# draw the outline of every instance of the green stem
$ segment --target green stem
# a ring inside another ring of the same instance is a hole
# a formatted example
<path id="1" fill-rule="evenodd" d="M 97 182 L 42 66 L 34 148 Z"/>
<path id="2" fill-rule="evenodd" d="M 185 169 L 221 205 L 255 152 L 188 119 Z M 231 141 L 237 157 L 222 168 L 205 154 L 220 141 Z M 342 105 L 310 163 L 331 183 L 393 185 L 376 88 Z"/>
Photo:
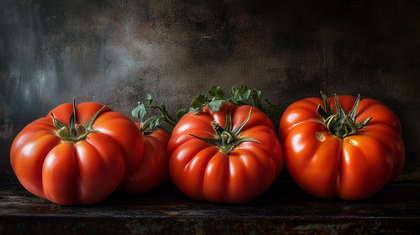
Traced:
<path id="1" fill-rule="evenodd" d="M 227 154 L 231 151 L 242 142 L 252 142 L 261 143 L 253 138 L 239 138 L 240 132 L 243 127 L 249 121 L 252 109 L 251 108 L 247 117 L 241 125 L 236 129 L 232 131 L 228 124 L 227 126 L 224 130 L 220 125 L 213 121 L 212 125 L 216 132 L 216 138 L 210 139 L 212 138 L 203 138 L 190 134 L 192 136 L 203 141 L 216 145 L 221 149 L 223 153 Z M 227 123 L 231 120 L 231 115 L 228 109 L 227 113 L 226 122 Z"/>
<path id="2" fill-rule="evenodd" d="M 154 131 L 157 127 L 158 128 L 168 133 L 171 133 L 173 128 L 176 126 L 177 122 L 168 113 L 164 104 L 162 103 L 160 106 L 152 105 L 153 100 L 151 95 L 147 93 L 147 97 L 148 103 L 146 107 L 144 103 L 138 102 L 138 107 L 132 110 L 132 113 L 133 117 L 139 118 L 141 122 L 140 130 L 143 134 L 147 128 L 149 128 Z M 142 120 L 147 114 L 147 108 L 155 109 L 159 110 L 161 114 L 160 116 L 156 115 L 154 115 L 146 120 Z M 159 122 L 164 121 L 170 128 L 170 129 L 163 127 Z M 179 112 L 178 111 L 177 116 Z"/>
<path id="3" fill-rule="evenodd" d="M 51 113 L 52 119 L 53 117 L 53 122 L 54 126 L 58 129 L 57 133 L 63 141 L 68 141 L 75 142 L 86 139 L 89 134 L 95 132 L 96 132 L 92 127 L 93 124 L 96 118 L 99 114 L 106 106 L 104 106 L 98 111 L 94 114 L 85 126 L 81 125 L 76 122 L 76 116 L 75 99 L 73 102 L 73 112 L 71 116 L 70 115 L 69 125 L 67 126 L 59 121 L 54 115 L 55 114 Z"/>
<path id="4" fill-rule="evenodd" d="M 176 126 L 177 123 L 170 117 L 165 108 L 164 104 L 161 104 L 162 107 L 152 105 L 146 106 L 149 108 L 157 109 L 161 112 L 161 116 L 153 116 L 141 124 L 141 130 L 142 134 L 145 130 L 145 129 L 149 128 L 153 130 L 156 128 L 159 128 L 163 130 L 168 133 L 172 133 L 172 129 Z M 165 128 L 160 125 L 159 120 L 163 120 L 166 123 L 172 128 L 170 129 Z M 153 125 L 151 124 L 154 123 Z"/>
<path id="5" fill-rule="evenodd" d="M 372 117 L 370 117 L 361 122 L 357 124 L 355 122 L 356 113 L 359 103 L 360 99 L 360 95 L 358 96 L 352 109 L 349 114 L 345 113 L 340 104 L 336 95 L 335 98 L 335 103 L 337 111 L 337 115 L 333 112 L 326 96 L 321 90 L 321 94 L 324 102 L 325 110 L 322 109 L 321 105 L 317 106 L 317 111 L 323 119 L 325 124 L 330 132 L 332 134 L 340 138 L 344 138 L 348 136 L 356 134 L 359 130 L 368 124 Z"/>
<path id="6" fill-rule="evenodd" d="M 226 152 L 230 146 L 228 144 L 228 139 L 229 137 L 224 133 L 226 132 L 222 133 L 221 138 L 221 146 L 220 146 L 223 152 Z"/>
<path id="7" fill-rule="evenodd" d="M 161 104 L 162 108 L 160 110 L 162 113 L 165 119 L 164 120 L 165 122 L 173 128 L 176 126 L 177 122 L 171 117 L 170 116 L 167 112 L 165 107 L 164 104 Z"/>

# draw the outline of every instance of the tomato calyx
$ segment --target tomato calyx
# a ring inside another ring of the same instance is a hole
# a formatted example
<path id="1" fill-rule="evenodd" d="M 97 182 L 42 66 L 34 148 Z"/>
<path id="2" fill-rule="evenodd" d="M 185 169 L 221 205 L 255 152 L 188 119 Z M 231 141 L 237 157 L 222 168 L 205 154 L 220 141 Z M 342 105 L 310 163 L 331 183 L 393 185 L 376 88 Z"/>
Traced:
<path id="1" fill-rule="evenodd" d="M 322 117 L 325 124 L 330 132 L 334 135 L 340 138 L 344 138 L 351 135 L 356 134 L 359 130 L 367 125 L 372 118 L 370 117 L 361 122 L 357 124 L 355 122 L 355 118 L 360 99 L 360 93 L 358 96 L 352 109 L 349 114 L 346 114 L 339 103 L 337 95 L 335 95 L 335 103 L 337 111 L 337 115 L 333 112 L 329 103 L 326 95 L 321 91 L 321 95 L 323 99 L 324 103 L 325 109 L 326 110 L 322 109 L 321 105 L 318 105 L 317 110 L 318 114 Z"/>
<path id="2" fill-rule="evenodd" d="M 230 109 L 228 108 L 227 112 L 225 129 L 213 120 L 211 123 L 212 127 L 216 130 L 216 134 L 215 138 L 204 138 L 191 134 L 190 135 L 200 140 L 216 145 L 221 149 L 223 153 L 227 154 L 233 150 L 238 145 L 243 142 L 252 142 L 261 143 L 253 138 L 243 137 L 239 137 L 242 129 L 249 120 L 251 115 L 252 107 L 250 110 L 246 118 L 243 123 L 234 130 L 232 130 L 232 123 Z"/>
<path id="3" fill-rule="evenodd" d="M 53 117 L 53 122 L 54 126 L 58 129 L 57 133 L 63 141 L 68 141 L 75 142 L 86 139 L 86 138 L 90 133 L 97 132 L 93 129 L 92 125 L 96 118 L 102 110 L 106 107 L 105 105 L 98 111 L 94 114 L 85 126 L 84 126 L 80 124 L 76 123 L 76 117 L 75 100 L 73 100 L 73 112 L 71 116 L 70 115 L 69 125 L 67 126 L 59 121 L 60 120 L 56 119 L 53 113 L 51 113 L 52 119 Z"/>

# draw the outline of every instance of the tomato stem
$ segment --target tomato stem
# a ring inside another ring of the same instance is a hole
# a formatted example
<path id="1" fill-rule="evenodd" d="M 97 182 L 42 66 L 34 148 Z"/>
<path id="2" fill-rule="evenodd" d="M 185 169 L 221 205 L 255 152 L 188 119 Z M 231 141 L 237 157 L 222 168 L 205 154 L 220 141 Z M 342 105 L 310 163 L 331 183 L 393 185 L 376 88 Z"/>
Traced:
<path id="1" fill-rule="evenodd" d="M 227 137 L 229 136 L 225 133 L 227 132 L 223 132 L 221 136 L 221 146 L 219 146 L 223 149 L 222 150 L 226 151 L 227 148 L 229 148 L 228 143 L 229 142 L 228 138 L 230 137 L 230 141 L 231 140 L 231 136 Z"/>
<path id="2" fill-rule="evenodd" d="M 172 127 L 172 129 L 174 128 L 177 123 L 167 112 L 164 104 L 162 102 L 161 107 L 157 106 L 149 106 L 151 107 L 155 107 L 161 112 L 162 116 L 165 119 L 163 119 L 166 123 Z"/>
<path id="3" fill-rule="evenodd" d="M 106 106 L 104 106 L 98 111 L 94 114 L 85 126 L 81 125 L 76 122 L 76 117 L 75 98 L 73 101 L 73 112 L 71 116 L 70 115 L 69 125 L 67 126 L 59 121 L 54 115 L 53 113 L 50 113 L 53 119 L 53 123 L 56 128 L 58 129 L 57 133 L 63 141 L 70 141 L 75 142 L 86 139 L 87 135 L 91 133 L 96 132 L 92 127 L 93 124 L 96 118 L 99 114 Z"/>
<path id="4" fill-rule="evenodd" d="M 352 109 L 349 114 L 346 114 L 339 103 L 337 95 L 336 94 L 334 99 L 337 111 L 337 115 L 333 112 L 329 103 L 326 95 L 321 91 L 321 95 L 323 99 L 324 103 L 325 109 L 326 110 L 322 109 L 321 105 L 318 105 L 317 110 L 318 114 L 323 118 L 325 124 L 330 132 L 334 135 L 340 138 L 344 138 L 351 135 L 355 134 L 362 128 L 368 124 L 372 117 L 370 117 L 361 122 L 357 124 L 355 123 L 356 113 L 359 104 L 360 98 L 360 93 L 358 96 Z"/>
<path id="5" fill-rule="evenodd" d="M 242 129 L 249 120 L 251 115 L 252 107 L 250 110 L 247 117 L 244 121 L 239 127 L 232 131 L 231 115 L 229 107 L 227 112 L 225 129 L 218 124 L 214 121 L 211 123 L 216 132 L 216 138 L 203 138 L 190 134 L 192 136 L 203 141 L 216 145 L 221 149 L 223 153 L 227 154 L 231 151 L 242 142 L 252 142 L 261 143 L 253 138 L 239 137 L 239 136 Z"/>

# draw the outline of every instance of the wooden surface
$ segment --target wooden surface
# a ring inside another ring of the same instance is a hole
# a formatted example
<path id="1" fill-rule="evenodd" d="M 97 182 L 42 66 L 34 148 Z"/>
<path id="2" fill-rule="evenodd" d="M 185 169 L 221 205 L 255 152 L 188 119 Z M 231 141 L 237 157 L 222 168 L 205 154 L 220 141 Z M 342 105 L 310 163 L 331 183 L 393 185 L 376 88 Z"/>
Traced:
<path id="1" fill-rule="evenodd" d="M 222 234 L 326 234 L 416 234 L 420 229 L 420 183 L 394 183 L 387 186 L 378 193 L 370 198 L 358 201 L 346 201 L 335 198 L 331 199 L 321 199 L 310 196 L 294 184 L 275 183 L 268 191 L 248 203 L 239 205 L 227 205 L 196 201 L 184 195 L 170 183 L 164 185 L 147 194 L 141 195 L 133 195 L 122 193 L 115 193 L 99 203 L 88 206 L 60 206 L 32 195 L 17 183 L 0 183 L 0 234 L 84 234 L 88 233 L 99 234 Z"/>

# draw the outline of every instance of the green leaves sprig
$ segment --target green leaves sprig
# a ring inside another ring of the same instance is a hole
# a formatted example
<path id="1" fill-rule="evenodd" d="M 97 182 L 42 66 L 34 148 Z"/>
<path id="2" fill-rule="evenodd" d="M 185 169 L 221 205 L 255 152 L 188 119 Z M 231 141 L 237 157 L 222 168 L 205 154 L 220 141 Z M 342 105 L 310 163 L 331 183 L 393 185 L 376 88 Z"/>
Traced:
<path id="1" fill-rule="evenodd" d="M 261 100 L 261 91 L 254 89 L 250 90 L 246 85 L 243 85 L 239 88 L 235 86 L 230 90 L 231 97 L 226 100 L 224 89 L 218 87 L 212 86 L 210 90 L 207 91 L 209 95 L 213 96 L 213 98 L 208 98 L 206 93 L 199 94 L 196 98 L 192 101 L 190 111 L 194 111 L 194 114 L 198 113 L 204 106 L 208 105 L 211 111 L 218 111 L 224 102 L 230 102 L 236 105 L 236 106 L 249 105 L 247 102 L 250 97 L 253 100 L 254 106 L 262 111 L 268 115 L 273 121 L 278 120 L 280 115 L 279 110 L 276 106 L 272 104 L 266 99 Z M 267 105 L 267 108 L 263 107 Z"/>
<path id="2" fill-rule="evenodd" d="M 169 133 L 171 133 L 177 122 L 174 118 L 173 118 L 167 113 L 165 105 L 162 103 L 160 106 L 152 105 L 153 100 L 151 95 L 147 93 L 146 100 L 148 101 L 146 106 L 144 103 L 138 102 L 138 106 L 132 110 L 132 116 L 140 119 L 141 124 L 140 125 L 140 129 L 142 133 L 148 128 L 155 131 L 157 127 L 158 128 L 163 130 Z M 144 118 L 147 114 L 147 108 L 160 110 L 161 115 L 154 115 L 144 121 Z M 187 113 L 186 109 L 180 109 L 176 115 L 178 120 Z M 171 128 L 170 130 L 166 128 L 161 125 L 161 120 L 168 124 Z"/>

